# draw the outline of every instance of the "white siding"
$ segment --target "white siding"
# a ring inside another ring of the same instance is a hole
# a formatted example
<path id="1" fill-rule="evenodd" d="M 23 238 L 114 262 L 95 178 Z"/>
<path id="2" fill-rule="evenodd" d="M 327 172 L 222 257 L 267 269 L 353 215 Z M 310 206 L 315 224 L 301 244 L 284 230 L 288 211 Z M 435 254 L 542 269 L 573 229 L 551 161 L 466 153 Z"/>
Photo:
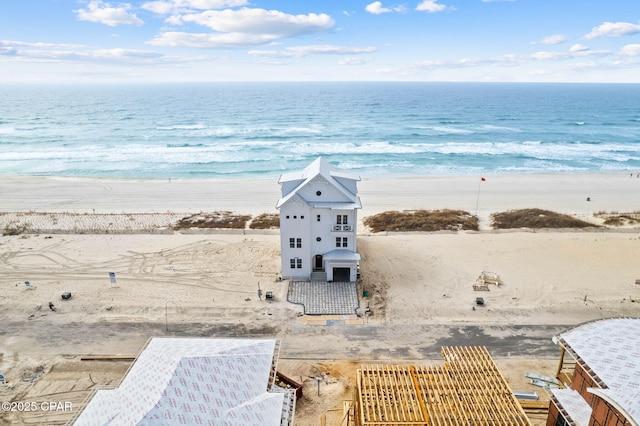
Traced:
<path id="1" fill-rule="evenodd" d="M 311 254 L 312 246 L 309 223 L 310 219 L 309 208 L 301 203 L 291 203 L 282 207 L 280 212 L 281 218 L 281 261 L 283 279 L 307 279 L 311 271 Z M 290 238 L 302 238 L 302 248 L 290 248 Z M 290 265 L 290 260 L 296 258 L 302 259 L 302 268 L 297 268 L 292 269 Z"/>
<path id="2" fill-rule="evenodd" d="M 357 208 L 361 207 L 357 194 L 357 178 L 349 178 L 346 174 L 336 171 L 320 157 L 300 173 L 289 173 L 280 178 L 282 197 L 276 206 L 280 211 L 281 257 L 282 277 L 285 279 L 308 280 L 312 271 L 315 267 L 315 255 L 323 255 L 337 249 L 356 252 L 357 218 Z M 354 282 L 357 272 L 357 260 L 345 260 L 322 263 L 329 280 L 332 280 L 333 267 L 349 268 Z M 302 238 L 302 248 L 290 248 L 290 238 Z M 302 268 L 291 268 L 291 259 L 302 259 Z M 340 238 L 340 247 L 336 246 L 336 238 Z M 342 243 L 344 237 L 348 243 L 345 248 Z M 344 224 L 343 215 L 348 219 Z M 340 215 L 340 221 L 336 218 Z"/>

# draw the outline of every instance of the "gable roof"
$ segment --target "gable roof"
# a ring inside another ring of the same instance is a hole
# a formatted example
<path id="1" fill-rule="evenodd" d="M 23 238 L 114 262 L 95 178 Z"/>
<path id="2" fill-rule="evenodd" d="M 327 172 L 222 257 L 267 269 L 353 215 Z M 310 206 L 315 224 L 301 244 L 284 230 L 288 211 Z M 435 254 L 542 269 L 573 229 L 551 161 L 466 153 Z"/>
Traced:
<path id="1" fill-rule="evenodd" d="M 344 172 L 332 166 L 323 157 L 319 157 L 301 171 L 282 174 L 278 181 L 281 185 L 290 184 L 291 190 L 278 201 L 276 208 L 279 208 L 293 198 L 303 188 L 311 182 L 321 179 L 329 183 L 343 194 L 349 201 L 345 203 L 330 203 L 334 205 L 340 204 L 342 208 L 361 208 L 360 200 L 356 193 L 352 192 L 342 185 L 339 180 L 343 180 L 360 181 L 360 177 Z M 312 206 L 316 206 L 322 203 L 314 203 L 304 200 Z"/>
<path id="2" fill-rule="evenodd" d="M 287 394 L 272 389 L 278 345 L 276 340 L 240 339 L 158 338 L 152 338 L 142 351 L 118 388 L 99 390 L 78 417 L 74 425 L 102 425 L 111 424 L 126 425 L 149 424 L 270 425 L 281 425 L 289 413 L 283 413 L 285 406 L 290 408 Z"/>
<path id="3" fill-rule="evenodd" d="M 360 177 L 345 172 L 331 165 L 327 160 L 322 157 L 319 157 L 311 163 L 304 169 L 301 171 L 290 172 L 282 174 L 277 183 L 281 183 L 293 181 L 299 181 L 301 182 L 307 179 L 312 178 L 318 175 L 321 175 L 325 177 L 332 176 L 352 180 L 360 181 Z"/>
<path id="4" fill-rule="evenodd" d="M 601 387 L 588 389 L 590 393 L 595 394 L 608 401 L 631 420 L 637 423 L 640 422 L 640 365 L 637 361 L 637 355 L 640 351 L 640 318 L 618 318 L 599 320 L 580 325 L 564 332 L 552 339 L 563 348 L 584 368 Z M 562 395 L 560 390 L 552 390 L 553 395 Z"/>

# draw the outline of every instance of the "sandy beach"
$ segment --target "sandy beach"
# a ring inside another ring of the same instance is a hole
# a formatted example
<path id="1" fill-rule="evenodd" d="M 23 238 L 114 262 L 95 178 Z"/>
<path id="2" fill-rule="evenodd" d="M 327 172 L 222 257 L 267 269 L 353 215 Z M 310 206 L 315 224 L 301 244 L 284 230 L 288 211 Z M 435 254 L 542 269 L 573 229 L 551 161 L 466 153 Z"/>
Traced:
<path id="1" fill-rule="evenodd" d="M 328 325 L 327 318 L 302 316 L 302 307 L 286 302 L 287 282 L 280 282 L 278 231 L 163 232 L 180 214 L 227 210 L 244 214 L 274 213 L 280 190 L 276 180 L 136 180 L 3 176 L 0 180 L 0 229 L 10 220 L 19 220 L 38 230 L 57 226 L 60 232 L 0 236 L 0 371 L 12 385 L 0 387 L 0 400 L 44 399 L 43 395 L 80 404 L 96 380 L 105 385 L 117 383 L 127 367 L 83 363 L 76 358 L 84 354 L 136 355 L 150 336 L 274 336 L 282 338 L 281 369 L 305 382 L 306 398 L 298 403 L 297 425 L 319 424 L 319 416 L 350 397 L 351 389 L 340 380 L 326 384 L 324 398 L 314 398 L 312 375 L 329 370 L 348 381 L 360 361 L 373 360 L 384 362 L 439 360 L 437 345 L 455 342 L 486 345 L 515 389 L 534 390 L 523 378 L 525 370 L 553 376 L 557 360 L 551 336 L 563 328 L 593 319 L 620 316 L 640 316 L 640 262 L 640 227 L 609 230 L 514 230 L 498 232 L 490 230 L 490 213 L 520 208 L 543 208 L 593 221 L 594 212 L 640 212 L 640 178 L 623 172 L 615 174 L 496 175 L 464 176 L 381 179 L 365 179 L 358 185 L 362 204 L 358 243 L 362 261 L 361 304 L 371 307 L 372 316 L 340 318 L 339 325 Z M 362 218 L 384 210 L 461 209 L 480 216 L 480 232 L 372 234 L 362 226 Z M 64 415 L 32 418 L 14 413 L 0 414 L 0 424 L 66 421 Z M 504 284 L 479 292 L 472 288 L 482 270 L 498 273 Z M 275 301 L 268 303 L 257 298 L 257 286 L 275 293 Z M 66 224 L 64 213 L 86 214 L 86 222 Z M 123 233 L 106 232 L 99 225 L 108 213 L 110 227 Z M 41 371 L 43 376 L 32 382 L 20 380 Z M 476 309 L 475 299 L 482 295 L 486 306 Z M 117 285 L 111 285 L 108 272 L 116 272 Z M 61 301 L 61 293 L 71 291 L 73 299 Z M 46 213 L 60 214 L 54 222 Z M 49 310 L 48 302 L 54 302 L 57 311 Z M 154 213 L 137 218 L 133 213 Z M 151 228 L 158 232 L 133 232 Z"/>
<path id="2" fill-rule="evenodd" d="M 482 223 L 486 224 L 491 213 L 513 209 L 533 207 L 581 216 L 588 216 L 599 211 L 635 211 L 640 209 L 640 180 L 635 173 L 614 173 L 490 175 L 478 176 L 446 176 L 375 179 L 364 178 L 359 184 L 359 192 L 362 202 L 361 218 L 387 210 L 438 209 L 446 208 L 466 210 L 479 216 Z M 129 180 L 125 179 L 3 176 L 0 182 L 0 212 L 147 213 L 189 213 L 224 210 L 247 214 L 276 213 L 275 205 L 280 195 L 277 179 L 227 180 L 216 179 L 202 180 L 169 179 L 163 180 Z"/>

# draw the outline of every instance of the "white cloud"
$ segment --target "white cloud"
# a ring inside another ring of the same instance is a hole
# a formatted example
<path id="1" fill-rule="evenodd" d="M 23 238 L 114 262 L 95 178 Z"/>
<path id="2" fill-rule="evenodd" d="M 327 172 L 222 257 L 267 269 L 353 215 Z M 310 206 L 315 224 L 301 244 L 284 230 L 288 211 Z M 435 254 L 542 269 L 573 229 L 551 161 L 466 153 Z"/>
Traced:
<path id="1" fill-rule="evenodd" d="M 425 69 L 429 69 L 438 68 L 451 65 L 451 63 L 439 60 L 433 60 L 431 61 L 422 61 L 414 63 L 413 66 L 417 68 Z"/>
<path id="2" fill-rule="evenodd" d="M 273 58 L 290 58 L 300 56 L 297 52 L 290 51 L 286 50 L 249 50 L 248 54 L 253 56 Z"/>
<path id="3" fill-rule="evenodd" d="M 182 32 L 165 32 L 150 41 L 149 44 L 168 46 L 184 46 L 208 48 L 222 48 L 261 45 L 278 39 L 312 34 L 329 31 L 335 24 L 332 18 L 325 14 L 292 15 L 273 10 L 243 8 L 238 10 L 229 9 L 220 11 L 209 10 L 204 12 L 184 15 L 171 21 L 175 24 L 182 23 L 192 23 L 207 27 L 217 32 L 210 34 L 198 34 Z"/>
<path id="4" fill-rule="evenodd" d="M 373 47 L 351 47 L 327 45 L 310 45 L 306 46 L 301 46 L 289 47 L 284 50 L 279 51 L 273 50 L 255 50 L 249 51 L 249 54 L 255 56 L 279 58 L 280 57 L 302 57 L 315 54 L 334 55 L 350 55 L 371 53 L 377 51 L 377 48 Z"/>
<path id="5" fill-rule="evenodd" d="M 0 41 L 0 56 L 15 56 L 18 54 L 18 50 L 14 47 L 9 45 L 5 45 L 5 43 L 4 42 Z"/>
<path id="6" fill-rule="evenodd" d="M 530 55 L 526 55 L 508 54 L 499 56 L 488 57 L 463 58 L 455 60 L 440 60 L 416 62 L 411 67 L 425 70 L 440 69 L 449 69 L 470 68 L 487 66 L 498 67 L 510 67 L 523 65 L 530 62 L 545 61 L 559 61 L 577 59 L 584 57 L 607 56 L 611 54 L 609 51 L 591 50 L 587 47 L 582 45 L 576 44 L 566 51 L 540 51 Z"/>
<path id="7" fill-rule="evenodd" d="M 91 52 L 91 56 L 94 58 L 113 60 L 144 60 L 161 58 L 163 55 L 157 52 L 118 48 L 113 48 L 111 49 L 99 49 Z"/>
<path id="8" fill-rule="evenodd" d="M 553 35 L 545 37 L 541 40 L 537 42 L 533 42 L 530 44 L 535 44 L 554 45 L 559 44 L 565 41 L 566 41 L 566 37 L 563 35 L 557 34 L 559 35 Z"/>
<path id="9" fill-rule="evenodd" d="M 463 58 L 458 60 L 446 61 L 439 60 L 435 61 L 425 61 L 414 63 L 411 67 L 422 69 L 453 68 L 457 68 L 474 67 L 487 65 L 492 66 L 512 66 L 517 65 L 523 62 L 522 58 L 516 55 L 509 54 L 495 57 L 479 58 Z"/>
<path id="10" fill-rule="evenodd" d="M 310 46 L 303 46 L 289 47 L 288 50 L 299 52 L 306 54 L 335 54 L 339 55 L 350 54 L 355 54 L 370 53 L 374 52 L 378 49 L 374 47 L 366 47 L 362 48 L 356 47 L 350 47 L 327 45 L 312 45 Z"/>
<path id="11" fill-rule="evenodd" d="M 366 58 L 358 57 L 348 57 L 343 59 L 338 62 L 339 65 L 349 65 L 353 66 L 358 65 L 363 65 L 370 62 L 370 60 Z"/>
<path id="12" fill-rule="evenodd" d="M 569 51 L 573 53 L 584 52 L 589 50 L 590 49 L 586 46 L 579 44 L 574 44 L 574 45 L 570 47 Z"/>
<path id="13" fill-rule="evenodd" d="M 130 13 L 132 6 L 126 3 L 122 4 L 118 7 L 114 7 L 109 3 L 105 3 L 100 0 L 91 0 L 86 9 L 81 9 L 74 11 L 76 13 L 79 20 L 100 23 L 110 26 L 127 25 L 143 25 L 143 21 L 138 18 L 134 13 Z"/>
<path id="14" fill-rule="evenodd" d="M 619 54 L 622 56 L 640 56 L 640 44 L 630 44 L 625 46 L 620 50 Z"/>
<path id="15" fill-rule="evenodd" d="M 570 57 L 570 54 L 566 52 L 557 52 L 542 51 L 532 54 L 531 57 L 532 59 L 541 60 L 557 60 L 566 59 Z"/>
<path id="16" fill-rule="evenodd" d="M 149 45 L 176 47 L 215 48 L 236 48 L 249 46 L 266 44 L 274 39 L 267 35 L 262 35 L 235 33 L 197 33 L 175 32 L 165 32 L 148 42 Z"/>
<path id="17" fill-rule="evenodd" d="M 610 55 L 610 51 L 600 50 L 591 50 L 586 46 L 579 44 L 575 44 L 570 47 L 568 51 L 560 51 L 556 52 L 542 51 L 534 53 L 530 57 L 535 60 L 563 60 L 591 56 L 605 56 Z"/>
<path id="18" fill-rule="evenodd" d="M 589 40 L 601 37 L 619 37 L 627 35 L 631 35 L 640 32 L 640 25 L 638 25 L 626 22 L 605 22 L 598 26 L 593 28 L 591 32 L 585 35 L 584 38 Z"/>
<path id="19" fill-rule="evenodd" d="M 446 5 L 438 4 L 437 1 L 439 0 L 423 0 L 416 8 L 417 11 L 425 11 L 431 13 L 439 12 L 445 10 L 447 6 Z"/>
<path id="20" fill-rule="evenodd" d="M 216 31 L 232 33 L 262 34 L 271 36 L 275 38 L 286 37 L 323 32 L 333 28 L 334 20 L 326 14 L 291 15 L 275 10 L 269 10 L 244 8 L 239 10 L 206 11 L 199 14 L 190 14 L 182 16 L 182 21 L 194 23 L 208 27 Z"/>
<path id="21" fill-rule="evenodd" d="M 9 41 L 5 40 L 0 42 L 0 55 L 4 50 L 6 54 L 10 54 L 14 57 L 27 61 L 67 62 L 72 61 L 112 63 L 144 64 L 149 63 L 166 62 L 167 57 L 157 52 L 133 49 L 114 48 L 108 49 L 97 49 L 89 46 L 70 44 L 40 43 L 29 43 L 17 41 Z"/>
<path id="22" fill-rule="evenodd" d="M 141 8 L 152 12 L 158 14 L 163 15 L 171 13 L 176 11 L 176 7 L 173 2 L 163 1 L 151 1 L 153 2 L 148 2 L 141 5 Z"/>
<path id="23" fill-rule="evenodd" d="M 406 7 L 402 5 L 396 6 L 390 7 L 392 8 L 387 7 L 383 7 L 381 2 L 377 1 L 366 5 L 365 9 L 367 12 L 378 15 L 378 14 L 387 13 L 391 12 L 406 13 Z"/>
<path id="24" fill-rule="evenodd" d="M 84 48 L 85 46 L 77 44 L 50 43 L 38 42 L 25 42 L 10 40 L 0 40 L 0 46 L 24 47 L 41 48 L 78 48 L 76 49 Z"/>
<path id="25" fill-rule="evenodd" d="M 141 8 L 159 14 L 164 15 L 172 13 L 178 13 L 193 10 L 203 10 L 222 9 L 228 7 L 234 7 L 245 6 L 250 3 L 246 0 L 160 0 L 156 1 L 151 1 L 142 4 Z"/>
<path id="26" fill-rule="evenodd" d="M 390 8 L 382 7 L 382 3 L 378 1 L 366 5 L 365 9 L 366 11 L 372 14 L 376 14 L 376 15 L 384 13 L 388 13 L 392 11 Z"/>

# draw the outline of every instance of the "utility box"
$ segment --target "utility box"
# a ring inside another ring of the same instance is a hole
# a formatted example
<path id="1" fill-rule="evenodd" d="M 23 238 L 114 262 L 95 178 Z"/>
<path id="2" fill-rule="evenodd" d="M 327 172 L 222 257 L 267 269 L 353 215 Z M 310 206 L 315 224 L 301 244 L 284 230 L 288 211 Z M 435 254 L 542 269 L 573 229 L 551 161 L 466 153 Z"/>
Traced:
<path id="1" fill-rule="evenodd" d="M 61 297 L 63 300 L 67 300 L 71 299 L 72 295 L 71 292 L 66 292 L 62 293 Z"/>

